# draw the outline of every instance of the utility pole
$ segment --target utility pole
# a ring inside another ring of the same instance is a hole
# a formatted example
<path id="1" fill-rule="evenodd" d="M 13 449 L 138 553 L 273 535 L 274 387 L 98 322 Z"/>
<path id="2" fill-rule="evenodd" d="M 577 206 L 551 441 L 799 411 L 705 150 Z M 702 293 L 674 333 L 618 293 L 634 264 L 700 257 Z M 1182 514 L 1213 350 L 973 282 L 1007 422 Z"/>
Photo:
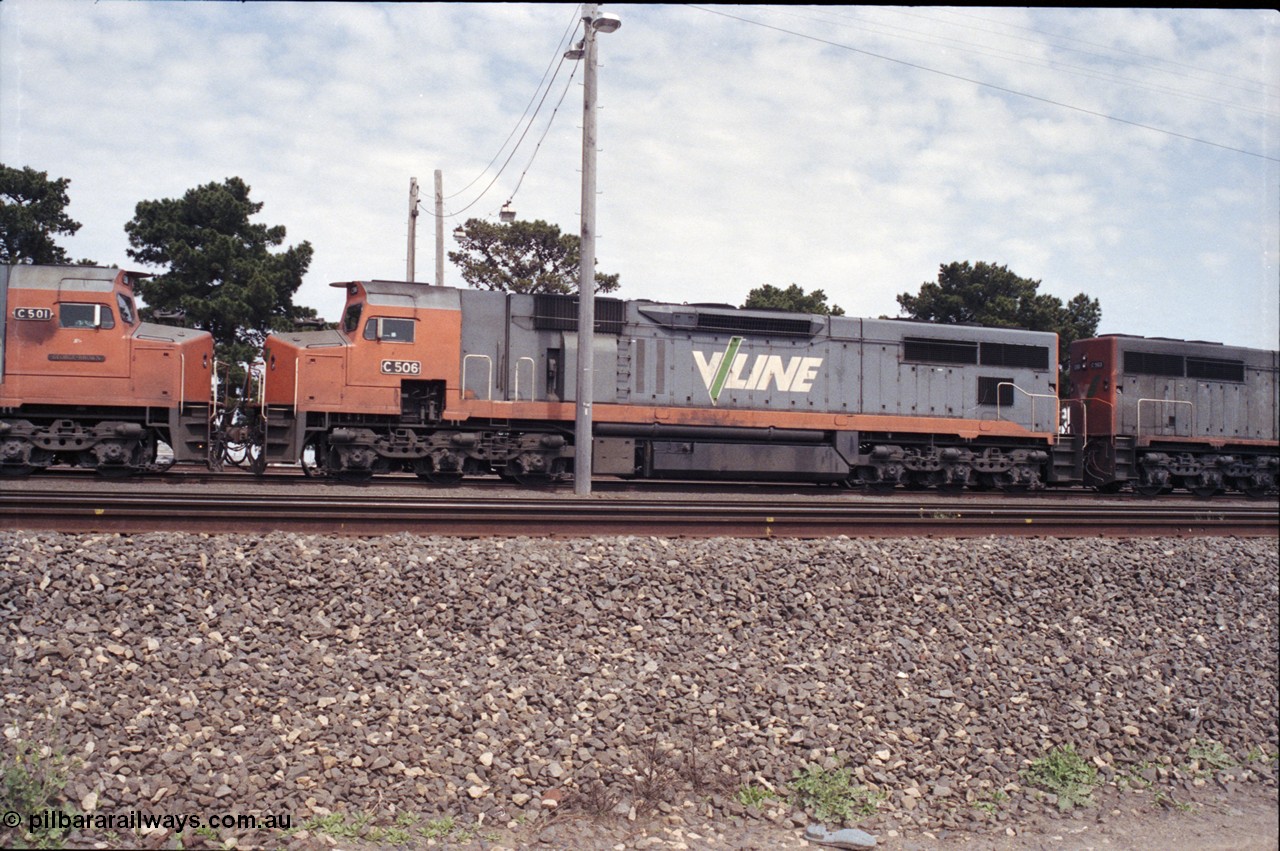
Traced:
<path id="1" fill-rule="evenodd" d="M 415 276 L 416 222 L 418 214 L 419 189 L 416 177 L 411 177 L 410 183 L 409 204 L 408 237 L 406 281 L 414 282 Z"/>
<path id="2" fill-rule="evenodd" d="M 436 244 L 435 286 L 444 287 L 444 224 L 442 178 L 442 170 L 436 169 L 434 173 Z"/>
<path id="3" fill-rule="evenodd" d="M 584 75 L 583 148 L 579 301 L 575 433 L 575 495 L 589 496 L 591 492 L 593 441 L 592 414 L 594 370 L 595 277 L 596 181 L 597 128 L 596 123 L 597 75 L 597 32 L 614 32 L 622 23 L 616 15 L 599 15 L 598 4 L 590 3 L 583 6 L 584 35 L 581 56 L 585 63 Z"/>

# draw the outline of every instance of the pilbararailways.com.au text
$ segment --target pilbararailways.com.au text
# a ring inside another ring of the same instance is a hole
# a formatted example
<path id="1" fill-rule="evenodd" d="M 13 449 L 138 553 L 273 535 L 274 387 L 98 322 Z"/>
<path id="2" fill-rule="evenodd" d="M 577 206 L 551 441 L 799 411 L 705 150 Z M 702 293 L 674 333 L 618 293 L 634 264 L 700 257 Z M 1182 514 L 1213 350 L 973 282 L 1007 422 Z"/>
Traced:
<path id="1" fill-rule="evenodd" d="M 133 810 L 124 812 L 84 814 L 64 812 L 60 810 L 49 809 L 30 814 L 25 818 L 28 832 L 56 830 L 137 830 L 162 829 L 178 832 L 203 828 L 246 830 L 289 830 L 292 826 L 292 817 L 288 815 L 217 814 L 209 816 L 194 814 L 154 814 Z M 10 811 L 3 818 L 4 826 L 12 828 L 21 823 L 21 815 Z"/>

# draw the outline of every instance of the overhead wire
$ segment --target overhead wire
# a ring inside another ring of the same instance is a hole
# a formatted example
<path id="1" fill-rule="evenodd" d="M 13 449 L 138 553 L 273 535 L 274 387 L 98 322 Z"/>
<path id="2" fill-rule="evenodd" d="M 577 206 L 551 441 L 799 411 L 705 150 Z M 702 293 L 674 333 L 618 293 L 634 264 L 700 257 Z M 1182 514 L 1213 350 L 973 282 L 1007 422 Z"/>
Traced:
<path id="1" fill-rule="evenodd" d="M 556 51 L 548 65 L 534 93 L 514 127 L 491 160 L 474 178 L 458 191 L 446 196 L 443 200 L 450 200 L 463 194 L 485 176 L 502 155 L 518 130 L 520 135 L 497 171 L 476 197 L 462 207 L 445 214 L 445 218 L 455 217 L 467 211 L 481 201 L 500 178 L 520 148 L 546 102 L 547 97 L 565 62 L 564 55 L 566 44 L 571 42 L 581 24 L 580 7 L 575 7 L 574 17 L 559 40 Z M 537 105 L 531 116 L 528 112 L 536 101 Z M 576 66 L 570 75 L 570 82 L 576 70 Z M 559 99 L 562 103 L 564 95 Z"/>
<path id="2" fill-rule="evenodd" d="M 1261 153 L 1216 142 L 1087 108 L 1018 90 L 864 49 L 825 38 L 729 13 L 720 9 L 689 4 L 690 8 L 840 49 L 971 84 L 1019 97 L 1039 102 L 1193 142 L 1269 161 L 1280 162 L 1280 158 Z"/>
<path id="3" fill-rule="evenodd" d="M 1249 87 L 1226 84 L 1231 87 L 1254 94 L 1264 94 L 1268 91 L 1280 91 L 1280 86 L 1264 81 L 1227 73 L 1165 58 L 1152 56 L 1135 51 L 1059 34 L 972 14 L 966 13 L 966 18 L 980 20 L 1006 27 L 1036 34 L 1058 41 L 1073 42 L 1113 53 L 1123 54 L 1141 60 L 1143 64 L 1161 72 L 1195 78 L 1189 73 L 1158 68 L 1151 63 L 1157 63 L 1229 80 L 1246 83 Z M 1064 45 L 1054 45 L 1061 49 L 1109 60 L 1113 58 L 1105 54 Z M 929 20 L 939 20 L 925 15 L 896 11 Z M 956 25 L 986 32 L 995 32 L 967 24 Z M 1039 43 L 1034 40 L 1001 34 L 1002 36 Z M 947 9 L 936 9 L 943 14 L 957 14 Z"/>
<path id="4" fill-rule="evenodd" d="M 1261 116 L 1270 116 L 1276 113 L 1221 98 L 1170 86 L 1139 81 L 1129 76 L 1055 59 L 1048 59 L 990 45 L 982 45 L 961 41 L 951 36 L 935 35 L 881 21 L 871 21 L 860 15 L 842 14 L 831 9 L 823 9 L 823 16 L 806 15 L 789 6 L 786 11 L 773 10 L 776 14 L 828 23 L 833 19 L 843 22 L 836 25 L 851 27 L 897 39 L 944 47 L 949 51 L 985 56 L 1019 64 L 1066 72 L 1076 76 L 1116 83 L 1133 88 L 1216 105 Z M 1048 45 L 1043 41 L 999 33 L 990 29 L 965 24 L 944 22 L 936 18 L 900 9 L 891 9 L 891 13 L 949 26 L 958 26 L 1001 38 L 1007 38 L 1043 47 Z M 1111 63 L 1113 58 L 1100 53 L 1062 46 L 1060 49 L 1095 57 Z M 1187 78 L 1187 74 L 1146 66 L 1155 72 Z M 1257 95 L 1257 91 L 1227 84 L 1231 88 Z"/>

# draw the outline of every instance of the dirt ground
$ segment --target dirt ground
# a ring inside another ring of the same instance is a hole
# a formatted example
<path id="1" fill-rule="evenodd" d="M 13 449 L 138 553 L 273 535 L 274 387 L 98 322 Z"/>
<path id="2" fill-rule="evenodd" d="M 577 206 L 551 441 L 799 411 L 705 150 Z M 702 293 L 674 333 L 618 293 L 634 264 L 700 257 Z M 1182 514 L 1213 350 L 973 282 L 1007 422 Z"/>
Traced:
<path id="1" fill-rule="evenodd" d="M 1093 851 L 1101 848 L 1122 851 L 1270 851 L 1280 848 L 1280 811 L 1275 788 L 1256 783 L 1229 791 L 1206 790 L 1175 804 L 1141 792 L 1099 789 L 1096 806 L 1063 815 L 1049 810 L 1008 826 L 995 826 L 985 833 L 870 831 L 877 839 L 876 848 L 888 851 L 1019 851 L 1023 849 L 1051 849 L 1055 851 Z M 819 849 L 824 847 L 804 840 L 802 828 L 786 828 L 749 821 L 737 827 L 685 818 L 639 825 L 579 818 L 554 819 L 533 831 L 480 840 L 468 847 L 494 850 L 512 848 L 621 849 Z"/>
<path id="2" fill-rule="evenodd" d="M 1095 805 L 1063 815 L 1051 810 L 998 824 L 982 832 L 869 829 L 880 851 L 1101 851 L 1273 851 L 1280 848 L 1280 809 L 1275 788 L 1260 782 L 1228 790 L 1207 789 L 1174 801 L 1166 796 L 1107 788 L 1095 791 Z M 633 849 L 691 849 L 734 849 L 756 851 L 820 851 L 825 847 L 803 839 L 804 827 L 776 825 L 750 818 L 736 823 L 706 820 L 691 812 L 676 812 L 660 818 L 632 821 L 614 816 L 599 818 L 564 812 L 514 830 L 482 830 L 468 839 L 423 840 L 397 848 L 469 851 L 543 851 L 629 851 Z M 297 851 L 335 850 L 372 851 L 385 845 L 304 832 L 290 836 L 283 847 Z M 198 843 L 187 848 L 226 847 L 221 845 L 206 846 Z"/>

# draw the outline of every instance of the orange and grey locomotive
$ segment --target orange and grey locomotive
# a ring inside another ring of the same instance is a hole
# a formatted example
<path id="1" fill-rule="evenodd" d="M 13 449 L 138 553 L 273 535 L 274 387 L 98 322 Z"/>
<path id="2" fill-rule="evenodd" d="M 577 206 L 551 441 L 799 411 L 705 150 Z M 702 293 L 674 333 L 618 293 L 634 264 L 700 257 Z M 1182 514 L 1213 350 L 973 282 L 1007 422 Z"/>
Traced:
<path id="1" fill-rule="evenodd" d="M 622 477 L 816 481 L 886 488 L 897 486 L 1034 488 L 1080 482 L 1080 438 L 1058 434 L 1057 335 L 1039 332 L 744 310 L 722 305 L 681 305 L 597 298 L 594 340 L 593 461 L 594 472 Z M 332 476 L 359 481 L 377 472 L 409 470 L 430 481 L 453 482 L 468 474 L 495 473 L 517 481 L 551 481 L 572 473 L 578 334 L 575 296 L 501 294 L 386 281 L 340 283 L 348 298 L 342 322 L 336 330 L 276 334 L 267 339 L 258 439 L 268 462 L 300 460 Z"/>
<path id="2" fill-rule="evenodd" d="M 153 468 L 161 443 L 172 447 L 174 461 L 207 461 L 214 345 L 206 332 L 139 321 L 133 295 L 137 273 L 99 267 L 18 265 L 0 268 L 0 476 L 21 476 L 60 462 L 95 469 L 105 475 L 125 475 Z"/>

